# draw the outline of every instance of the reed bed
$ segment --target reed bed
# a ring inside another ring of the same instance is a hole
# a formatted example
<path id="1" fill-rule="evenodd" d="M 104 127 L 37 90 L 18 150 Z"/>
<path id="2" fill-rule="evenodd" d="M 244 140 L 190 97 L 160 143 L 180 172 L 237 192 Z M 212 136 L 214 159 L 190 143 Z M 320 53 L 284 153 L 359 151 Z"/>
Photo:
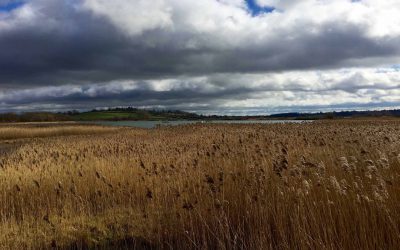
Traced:
<path id="1" fill-rule="evenodd" d="M 76 125 L 69 123 L 61 124 L 63 123 L 48 123 L 43 125 L 37 124 L 31 124 L 27 123 L 19 125 L 0 126 L 0 140 L 8 140 L 30 138 L 37 138 L 59 136 L 79 135 L 90 134 L 97 134 L 109 132 L 117 130 L 115 128 L 105 127 L 93 125 Z"/>
<path id="2" fill-rule="evenodd" d="M 248 125 L 231 125 L 201 124 L 176 127 L 163 127 L 151 130 L 135 129 L 118 129 L 111 133 L 64 137 L 54 137 L 28 140 L 16 149 L 0 157 L 0 249 L 7 249 L 266 249 L 399 249 L 400 243 L 400 121 L 331 121 L 302 124 Z"/>

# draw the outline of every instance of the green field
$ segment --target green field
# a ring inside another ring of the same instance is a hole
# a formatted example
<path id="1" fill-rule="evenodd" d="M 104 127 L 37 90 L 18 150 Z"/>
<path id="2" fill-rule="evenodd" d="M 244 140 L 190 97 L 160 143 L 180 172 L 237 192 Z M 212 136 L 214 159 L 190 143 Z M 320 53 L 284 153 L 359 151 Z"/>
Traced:
<path id="1" fill-rule="evenodd" d="M 75 119 L 79 120 L 83 120 L 87 121 L 92 120 L 103 120 L 124 119 L 149 119 L 150 115 L 145 113 L 140 113 L 120 112 L 112 112 L 106 111 L 104 112 L 87 112 L 79 114 L 74 116 Z"/>

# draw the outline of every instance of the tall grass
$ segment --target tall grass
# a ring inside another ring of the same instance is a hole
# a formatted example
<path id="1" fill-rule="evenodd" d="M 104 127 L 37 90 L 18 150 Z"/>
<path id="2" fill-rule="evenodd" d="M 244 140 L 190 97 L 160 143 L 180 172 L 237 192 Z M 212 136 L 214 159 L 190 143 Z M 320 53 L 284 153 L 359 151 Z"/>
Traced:
<path id="1" fill-rule="evenodd" d="M 152 130 L 123 129 L 106 134 L 99 134 L 80 137 L 56 137 L 30 141 L 0 158 L 0 249 L 89 248 L 215 249 L 397 249 L 400 243 L 400 123 L 396 121 L 381 122 L 375 121 L 342 121 L 305 124 L 258 125 L 189 125 L 178 127 L 164 127 Z"/>
<path id="2" fill-rule="evenodd" d="M 44 137 L 63 136 L 74 135 L 95 134 L 104 133 L 116 130 L 115 128 L 109 128 L 98 126 L 92 125 L 94 126 L 87 125 L 89 126 L 74 125 L 70 123 L 61 124 L 55 123 L 53 124 L 49 123 L 44 126 L 43 125 L 39 126 L 39 124 L 34 125 L 26 124 L 20 125 L 0 126 L 0 140 L 7 140 L 27 138 L 39 138 Z"/>

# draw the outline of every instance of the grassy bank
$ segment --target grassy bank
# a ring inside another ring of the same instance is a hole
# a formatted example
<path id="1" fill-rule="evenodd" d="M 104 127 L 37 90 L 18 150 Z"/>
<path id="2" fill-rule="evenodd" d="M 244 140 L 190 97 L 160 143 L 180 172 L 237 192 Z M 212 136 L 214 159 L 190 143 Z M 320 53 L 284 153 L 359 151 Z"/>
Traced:
<path id="1" fill-rule="evenodd" d="M 0 249 L 84 248 L 191 249 L 395 249 L 400 245 L 400 121 L 329 121 L 306 124 L 236 125 L 199 124 L 176 127 L 164 127 L 151 130 L 133 129 L 120 129 L 103 133 L 62 136 L 50 132 L 51 137 L 27 140 L 13 150 L 0 155 Z M 8 134 L 8 128 L 0 127 L 0 134 Z"/>

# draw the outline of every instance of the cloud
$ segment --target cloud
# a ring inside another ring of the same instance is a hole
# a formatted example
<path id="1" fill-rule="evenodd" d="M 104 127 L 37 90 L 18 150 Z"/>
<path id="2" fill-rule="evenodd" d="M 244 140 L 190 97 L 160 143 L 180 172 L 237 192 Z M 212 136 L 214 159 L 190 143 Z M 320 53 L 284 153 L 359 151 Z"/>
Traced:
<path id="1" fill-rule="evenodd" d="M 388 69 L 400 59 L 400 4 L 396 1 L 364 0 L 360 1 L 340 0 L 331 1 L 319 0 L 292 1 L 257 0 L 257 5 L 278 8 L 274 12 L 252 15 L 245 0 L 204 0 L 200 1 L 178 0 L 135 1 L 77 0 L 60 1 L 46 0 L 29 0 L 17 8 L 0 14 L 0 102 L 8 109 L 23 105 L 48 105 L 52 103 L 69 107 L 88 107 L 106 104 L 134 104 L 146 106 L 183 107 L 188 106 L 229 109 L 229 104 L 233 107 L 260 106 L 262 102 L 279 106 L 316 104 L 326 105 L 357 100 L 361 103 L 372 102 L 398 101 L 394 95 L 399 86 L 397 72 Z M 374 73 L 383 67 L 384 73 Z"/>
<path id="2" fill-rule="evenodd" d="M 105 0 L 84 0 L 83 8 L 87 9 L 97 15 L 106 17 L 115 25 L 125 32 L 132 36 L 139 35 L 148 30 L 171 28 L 172 24 L 171 15 L 171 8 L 162 0 L 147 1 L 143 0 L 132 1 L 120 0 L 109 1 Z"/>
<path id="3" fill-rule="evenodd" d="M 171 108 L 208 113 L 217 112 L 223 113 L 234 110 L 240 113 L 240 109 L 257 110 L 262 113 L 283 112 L 290 107 L 295 110 L 300 110 L 312 107 L 318 107 L 326 109 L 330 106 L 335 107 L 340 107 L 347 103 L 347 108 L 362 107 L 373 107 L 389 103 L 400 106 L 400 71 L 392 68 L 384 68 L 377 70 L 365 69 L 352 70 L 302 71 L 279 73 L 257 74 L 216 74 L 205 77 L 185 77 L 165 79 L 141 80 L 129 80 L 83 85 L 67 85 L 16 90 L 0 92 L 0 103 L 7 109 L 13 107 L 17 109 L 31 105 L 35 107 L 47 107 L 51 104 L 56 104 L 57 109 L 84 109 L 88 107 L 123 106 L 134 106 L 150 108 Z"/>
<path id="4" fill-rule="evenodd" d="M 284 9 L 291 8 L 297 5 L 304 4 L 308 4 L 314 2 L 311 0 L 304 0 L 300 1 L 296 0 L 256 0 L 256 2 L 259 6 L 266 7 L 273 7 L 281 9 Z"/>

